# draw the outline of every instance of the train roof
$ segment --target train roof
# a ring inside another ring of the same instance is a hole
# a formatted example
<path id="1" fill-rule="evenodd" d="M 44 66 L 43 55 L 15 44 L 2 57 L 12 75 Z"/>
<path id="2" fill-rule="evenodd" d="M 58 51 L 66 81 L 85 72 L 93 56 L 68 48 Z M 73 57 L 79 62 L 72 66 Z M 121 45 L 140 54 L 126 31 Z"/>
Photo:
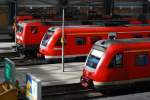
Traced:
<path id="1" fill-rule="evenodd" d="M 70 28 L 68 29 L 74 28 L 72 29 L 77 28 L 86 28 L 99 27 L 98 25 L 67 25 L 63 27 L 66 28 Z M 62 26 L 54 26 L 51 28 L 62 28 Z"/>
<path id="2" fill-rule="evenodd" d="M 66 26 L 64 27 L 64 31 L 67 33 L 78 33 L 76 32 L 81 33 L 79 32 L 83 33 L 87 33 L 86 32 L 90 33 L 94 33 L 107 32 L 112 32 L 121 33 L 132 32 L 136 33 L 141 32 L 150 32 L 150 26 L 109 26 L 109 27 L 94 25 L 75 25 L 75 26 L 73 25 L 71 26 Z M 63 26 L 55 26 L 50 28 L 49 27 L 49 31 L 51 28 L 54 32 L 55 29 L 60 30 L 61 33 L 62 27 Z"/>
<path id="3" fill-rule="evenodd" d="M 150 38 L 131 38 L 129 39 L 113 39 L 101 40 L 95 43 L 95 46 L 106 48 L 111 45 L 114 44 L 120 44 L 120 46 L 125 47 L 124 43 L 125 44 L 133 44 L 133 45 L 138 43 L 142 43 L 149 42 L 150 45 Z"/>
<path id="4" fill-rule="evenodd" d="M 31 24 L 36 23 L 41 21 L 39 20 L 24 20 L 26 21 L 22 21 L 18 22 L 18 25 L 23 27 L 25 25 L 29 23 L 33 23 Z"/>
<path id="5" fill-rule="evenodd" d="M 106 26 L 120 26 L 129 25 L 128 21 L 124 20 L 65 20 L 65 26 L 74 25 L 91 25 Z M 21 21 L 19 25 L 22 24 L 21 26 L 25 25 L 23 24 L 33 23 L 31 24 L 38 22 L 39 22 L 44 25 L 56 26 L 56 25 L 60 26 L 58 25 L 62 25 L 62 21 L 52 20 L 48 19 L 50 20 L 35 19 L 33 20 L 29 20 Z"/>

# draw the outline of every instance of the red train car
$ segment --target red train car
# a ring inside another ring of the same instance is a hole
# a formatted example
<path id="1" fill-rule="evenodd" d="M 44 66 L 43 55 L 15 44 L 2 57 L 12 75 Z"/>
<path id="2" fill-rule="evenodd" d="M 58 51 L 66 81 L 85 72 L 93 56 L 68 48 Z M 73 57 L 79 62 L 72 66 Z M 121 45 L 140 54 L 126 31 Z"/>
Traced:
<path id="1" fill-rule="evenodd" d="M 72 26 L 70 27 L 66 27 L 64 28 L 65 40 L 65 45 L 64 52 L 65 58 L 75 58 L 86 57 L 88 54 L 92 46 L 95 42 L 96 41 L 103 39 L 112 38 L 136 38 L 149 37 L 150 35 L 150 26 L 127 26 L 103 27 L 99 27 L 93 26 L 95 27 L 89 26 Z M 62 50 L 61 43 L 61 38 L 62 28 L 60 27 L 51 27 L 53 28 L 49 28 L 47 32 L 44 36 L 41 42 L 39 51 L 44 58 L 47 59 L 61 59 L 61 54 Z"/>
<path id="2" fill-rule="evenodd" d="M 50 26 L 51 25 L 47 25 L 38 20 L 31 20 L 33 21 L 29 20 L 31 21 L 23 21 L 18 23 L 17 25 L 16 40 L 16 47 L 17 51 L 22 53 L 23 54 L 27 55 L 30 54 L 35 54 L 33 55 L 37 54 L 34 52 L 38 51 L 38 48 L 44 33 L 45 33 Z"/>
<path id="3" fill-rule="evenodd" d="M 93 87 L 100 90 L 115 89 L 117 88 L 129 86 L 142 83 L 150 82 L 150 38 L 133 38 L 131 39 L 126 39 L 106 40 L 101 40 L 95 43 L 88 56 L 83 69 L 83 73 L 81 79 L 81 84 L 85 87 Z"/>

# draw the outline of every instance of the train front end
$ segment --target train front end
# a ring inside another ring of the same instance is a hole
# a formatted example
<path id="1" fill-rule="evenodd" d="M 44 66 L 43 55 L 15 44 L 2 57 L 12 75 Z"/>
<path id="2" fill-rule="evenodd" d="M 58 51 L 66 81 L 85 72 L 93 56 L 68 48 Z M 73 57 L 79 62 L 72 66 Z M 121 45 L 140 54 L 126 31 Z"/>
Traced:
<path id="1" fill-rule="evenodd" d="M 54 35 L 55 31 L 55 29 L 56 28 L 52 27 L 50 28 L 49 28 L 43 37 L 41 42 L 40 45 L 38 56 L 41 58 L 45 58 L 43 59 L 47 60 L 54 58 L 52 57 L 53 51 L 53 46 L 54 42 L 53 42 L 55 39 Z"/>
<path id="2" fill-rule="evenodd" d="M 17 52 L 23 52 L 22 49 L 23 51 L 24 39 L 24 32 L 26 27 L 25 23 L 21 22 L 20 21 L 17 25 L 16 35 L 15 40 L 16 40 L 16 44 L 15 48 Z"/>
<path id="3" fill-rule="evenodd" d="M 111 52 L 110 51 L 107 47 L 107 46 L 110 46 L 106 43 L 104 43 L 105 40 L 101 40 L 97 42 L 96 42 L 92 48 L 88 56 L 87 57 L 85 64 L 83 68 L 83 71 L 81 77 L 80 82 L 83 87 L 93 88 L 99 90 L 104 90 L 108 88 L 106 87 L 110 85 L 106 84 L 110 82 L 108 81 L 111 81 L 109 75 L 109 69 L 105 66 L 108 66 L 111 56 L 110 55 Z"/>
<path id="4" fill-rule="evenodd" d="M 104 52 L 103 51 L 95 50 L 97 49 L 92 49 L 90 52 L 90 53 L 87 58 L 85 65 L 85 67 L 83 69 L 83 73 L 81 77 L 81 85 L 85 87 L 89 87 L 93 88 L 97 87 L 96 85 L 100 82 L 96 82 L 101 80 L 98 78 L 101 77 L 101 73 L 99 77 L 99 68 L 101 66 L 103 59 Z"/>

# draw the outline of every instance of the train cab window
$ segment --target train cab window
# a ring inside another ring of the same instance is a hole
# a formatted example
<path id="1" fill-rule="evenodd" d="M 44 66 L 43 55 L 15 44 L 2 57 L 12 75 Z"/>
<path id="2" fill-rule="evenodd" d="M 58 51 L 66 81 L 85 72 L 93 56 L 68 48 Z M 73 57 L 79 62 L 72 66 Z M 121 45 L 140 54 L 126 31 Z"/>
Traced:
<path id="1" fill-rule="evenodd" d="M 148 64 L 148 55 L 146 54 L 140 54 L 136 56 L 135 62 L 137 66 L 144 66 Z"/>
<path id="2" fill-rule="evenodd" d="M 140 34 L 135 34 L 134 33 L 133 38 L 141 38 L 144 37 Z"/>
<path id="3" fill-rule="evenodd" d="M 18 25 L 17 28 L 17 32 L 18 32 L 22 33 L 23 31 L 23 27 L 22 27 Z"/>
<path id="4" fill-rule="evenodd" d="M 42 41 L 41 45 L 46 46 L 52 35 L 53 35 L 54 31 L 48 30 L 45 34 Z"/>
<path id="5" fill-rule="evenodd" d="M 31 32 L 34 34 L 37 34 L 38 32 L 38 28 L 36 26 L 32 26 L 31 28 Z"/>
<path id="6" fill-rule="evenodd" d="M 93 69 L 97 69 L 96 68 L 102 57 L 104 53 L 103 51 L 98 51 L 100 50 L 93 49 L 88 57 L 86 62 L 86 66 Z"/>
<path id="7" fill-rule="evenodd" d="M 111 62 L 109 66 L 111 68 L 116 68 L 124 66 L 123 65 L 123 54 L 118 53 L 118 54 L 115 55 Z"/>
<path id="8" fill-rule="evenodd" d="M 101 37 L 92 36 L 94 37 L 90 37 L 91 41 L 91 44 L 93 44 L 98 41 L 101 40 Z"/>
<path id="9" fill-rule="evenodd" d="M 76 37 L 75 40 L 76 44 L 79 45 L 85 45 L 86 43 L 86 38 L 84 37 Z"/>

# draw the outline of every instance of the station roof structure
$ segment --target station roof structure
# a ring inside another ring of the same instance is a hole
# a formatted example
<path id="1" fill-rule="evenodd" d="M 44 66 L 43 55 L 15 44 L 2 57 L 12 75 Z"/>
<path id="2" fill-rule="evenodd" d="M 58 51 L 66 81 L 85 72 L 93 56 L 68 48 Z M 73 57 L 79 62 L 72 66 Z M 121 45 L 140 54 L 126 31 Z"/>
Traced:
<path id="1" fill-rule="evenodd" d="M 31 5 L 35 7 L 38 6 L 36 7 L 43 6 L 59 6 L 57 5 L 61 6 L 62 5 L 69 6 L 73 7 L 71 6 L 102 6 L 102 5 L 104 1 L 105 0 L 1 0 L 0 3 L 2 3 L 6 2 L 4 3 L 9 2 L 17 2 L 20 6 L 24 6 L 22 5 L 27 6 L 31 6 Z"/>

